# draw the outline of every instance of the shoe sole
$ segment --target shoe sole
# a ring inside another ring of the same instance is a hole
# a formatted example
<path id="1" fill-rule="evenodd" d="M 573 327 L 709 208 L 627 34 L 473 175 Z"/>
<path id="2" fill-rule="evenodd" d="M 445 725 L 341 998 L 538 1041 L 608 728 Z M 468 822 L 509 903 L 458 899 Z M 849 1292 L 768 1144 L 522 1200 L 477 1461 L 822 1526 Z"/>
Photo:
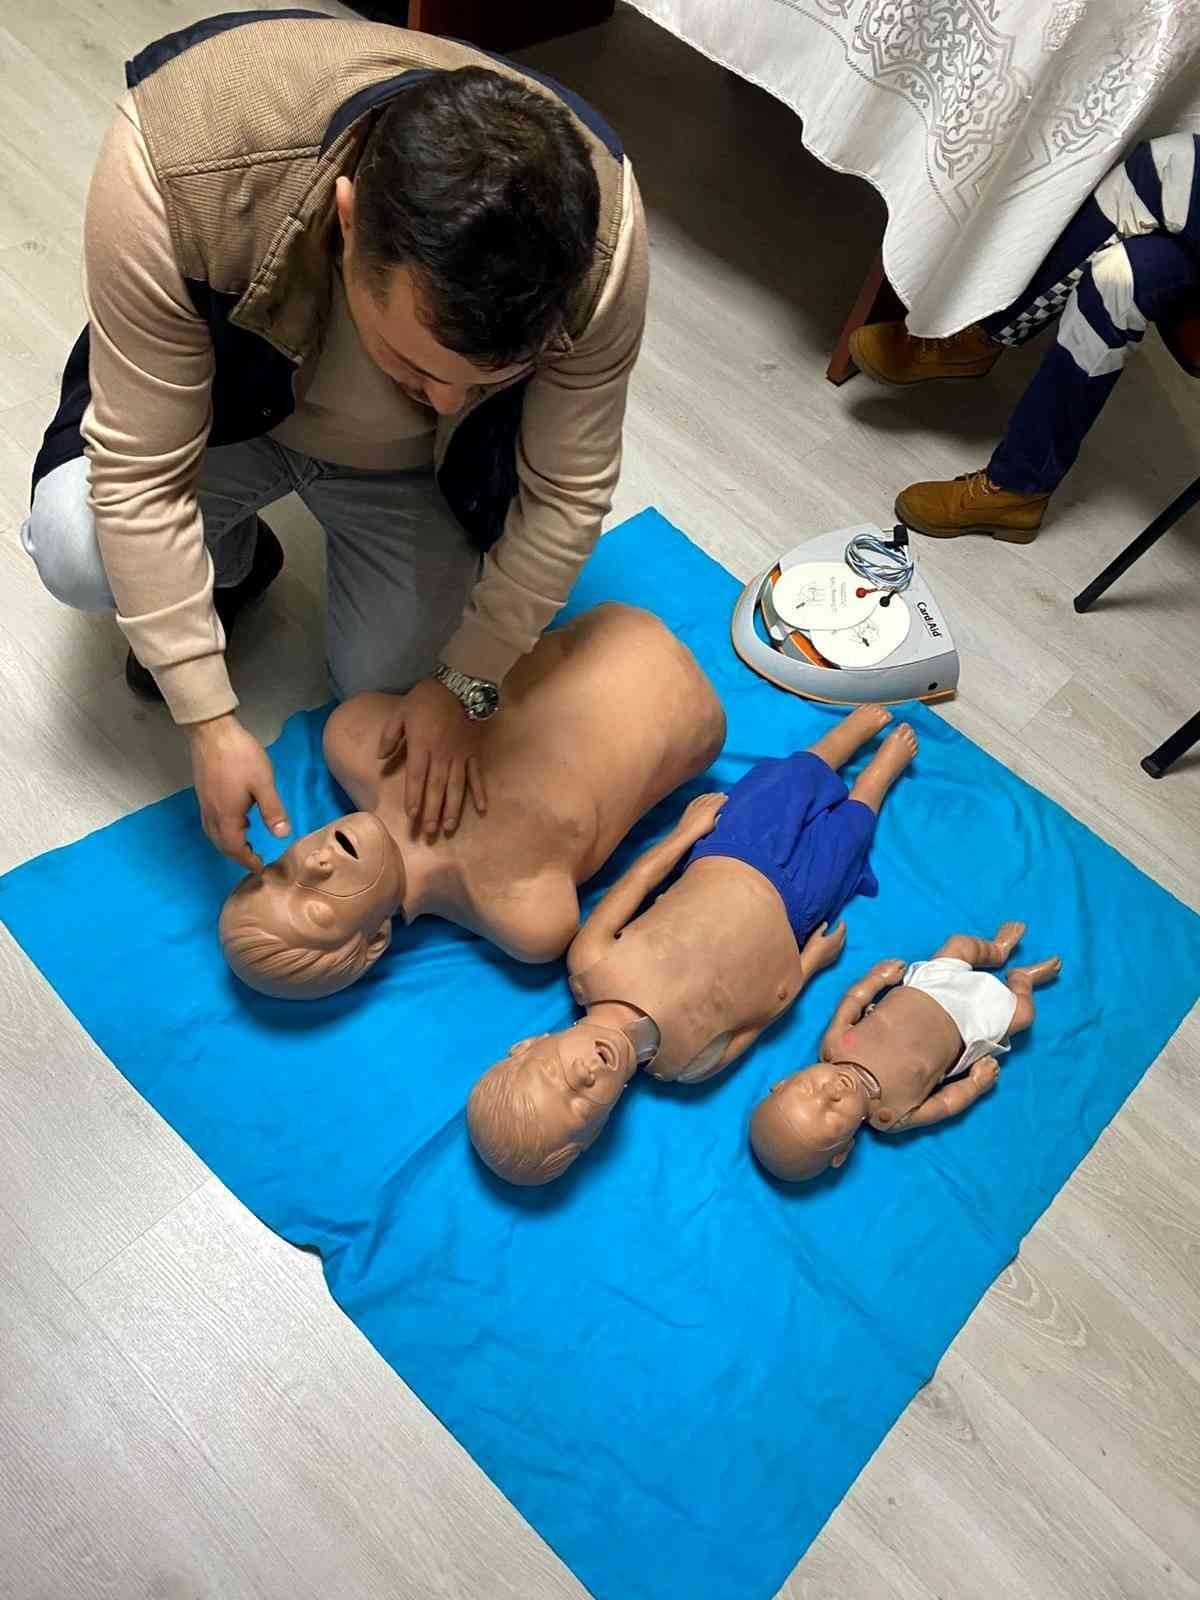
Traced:
<path id="1" fill-rule="evenodd" d="M 128 691 L 139 703 L 146 705 L 165 706 L 165 699 L 155 684 L 153 688 L 140 686 L 131 680 L 126 666 L 125 680 Z"/>
<path id="2" fill-rule="evenodd" d="M 279 548 L 279 561 L 273 572 L 255 589 L 244 598 L 237 614 L 239 615 L 256 607 L 263 602 L 272 587 L 281 575 L 286 565 L 286 555 L 279 541 L 267 524 L 262 523 L 260 518 L 260 525 L 274 541 Z"/>
<path id="3" fill-rule="evenodd" d="M 143 704 L 165 707 L 165 698 L 155 683 L 153 688 L 139 686 L 132 681 L 126 668 L 125 679 L 127 688 L 133 697 Z M 244 603 L 239 613 L 240 617 L 259 608 L 265 601 L 270 584 L 259 593 Z"/>
<path id="4" fill-rule="evenodd" d="M 897 499 L 894 508 L 894 516 L 907 528 L 928 537 L 947 539 L 971 535 L 987 536 L 997 541 L 1021 545 L 1026 545 L 1035 541 L 1041 525 L 1030 529 L 1019 529 L 996 524 L 982 524 L 951 528 L 931 526 L 913 518 L 903 510 L 901 500 Z"/>
<path id="5" fill-rule="evenodd" d="M 900 379 L 886 375 L 867 360 L 863 359 L 855 349 L 855 341 L 852 335 L 849 345 L 850 356 L 858 370 L 874 381 L 884 386 L 900 388 L 916 387 L 930 382 L 949 381 L 977 381 L 989 375 L 997 362 L 992 362 L 976 371 L 945 373 L 918 378 Z"/>

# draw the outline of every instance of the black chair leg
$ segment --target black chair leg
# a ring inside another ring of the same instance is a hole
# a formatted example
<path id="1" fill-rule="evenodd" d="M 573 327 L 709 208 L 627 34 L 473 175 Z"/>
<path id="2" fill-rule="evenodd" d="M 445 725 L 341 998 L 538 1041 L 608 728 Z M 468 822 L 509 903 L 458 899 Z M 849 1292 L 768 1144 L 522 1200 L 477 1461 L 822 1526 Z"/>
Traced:
<path id="1" fill-rule="evenodd" d="M 1200 501 L 1200 477 L 1198 477 L 1123 551 L 1083 590 L 1074 599 L 1074 609 L 1079 613 L 1086 612 L 1103 593 L 1190 510 Z"/>
<path id="2" fill-rule="evenodd" d="M 1161 778 L 1178 759 L 1200 741 L 1200 711 L 1139 763 L 1152 778 Z"/>

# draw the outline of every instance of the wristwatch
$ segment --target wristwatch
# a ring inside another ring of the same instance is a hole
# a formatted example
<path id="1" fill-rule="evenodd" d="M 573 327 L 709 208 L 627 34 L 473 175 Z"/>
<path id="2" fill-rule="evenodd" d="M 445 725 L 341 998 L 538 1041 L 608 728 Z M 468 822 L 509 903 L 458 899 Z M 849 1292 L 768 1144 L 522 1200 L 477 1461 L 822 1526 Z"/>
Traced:
<path id="1" fill-rule="evenodd" d="M 433 678 L 447 688 L 461 703 L 470 720 L 487 720 L 500 709 L 500 693 L 498 685 L 486 679 L 477 678 L 439 663 L 432 674 Z"/>

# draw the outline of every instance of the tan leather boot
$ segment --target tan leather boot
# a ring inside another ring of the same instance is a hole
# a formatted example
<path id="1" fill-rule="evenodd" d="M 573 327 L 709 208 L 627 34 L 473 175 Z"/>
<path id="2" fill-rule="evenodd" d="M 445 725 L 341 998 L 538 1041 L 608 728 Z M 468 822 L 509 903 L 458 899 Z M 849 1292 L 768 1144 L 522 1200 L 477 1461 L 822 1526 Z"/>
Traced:
<path id="1" fill-rule="evenodd" d="M 971 534 L 989 535 L 994 539 L 1017 544 L 1029 544 L 1035 539 L 1051 494 L 1027 495 L 1005 490 L 992 483 L 984 469 L 946 481 L 923 481 L 909 486 L 900 493 L 895 503 L 895 516 L 909 528 L 931 537 L 950 538 Z"/>
<path id="2" fill-rule="evenodd" d="M 849 344 L 851 356 L 860 370 L 877 382 L 897 386 L 906 386 L 933 380 L 952 378 L 978 378 L 988 374 L 1004 348 L 988 339 L 977 323 L 952 336 L 938 339 L 926 339 L 909 335 L 902 320 L 863 325 L 851 334 Z"/>

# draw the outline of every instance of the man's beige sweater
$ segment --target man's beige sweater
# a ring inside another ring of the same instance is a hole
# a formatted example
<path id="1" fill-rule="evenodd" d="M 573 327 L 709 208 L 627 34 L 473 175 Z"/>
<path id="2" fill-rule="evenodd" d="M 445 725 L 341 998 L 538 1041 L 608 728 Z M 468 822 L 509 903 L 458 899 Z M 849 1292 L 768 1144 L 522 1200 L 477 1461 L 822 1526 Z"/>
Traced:
<path id="1" fill-rule="evenodd" d="M 117 605 L 118 621 L 135 653 L 152 667 L 177 723 L 204 721 L 234 709 L 238 703 L 225 668 L 223 635 L 212 606 L 213 565 L 205 547 L 196 487 L 210 423 L 214 361 L 209 331 L 192 304 L 175 256 L 163 196 L 130 96 L 126 96 L 101 150 L 89 193 L 85 223 L 84 286 L 91 333 L 91 401 L 83 425 L 97 535 Z M 518 488 L 500 538 L 487 554 L 458 629 L 442 654 L 448 666 L 499 681 L 556 616 L 598 535 L 619 474 L 626 391 L 643 328 L 648 279 L 648 256 L 641 199 L 626 163 L 620 230 L 607 282 L 586 332 L 570 347 L 538 360 L 525 397 L 516 458 Z M 410 400 L 365 356 L 338 285 L 322 349 L 295 374 L 296 411 L 273 433 L 281 442 L 330 463 L 371 470 L 395 470 L 427 465 L 433 458 L 434 414 Z"/>

